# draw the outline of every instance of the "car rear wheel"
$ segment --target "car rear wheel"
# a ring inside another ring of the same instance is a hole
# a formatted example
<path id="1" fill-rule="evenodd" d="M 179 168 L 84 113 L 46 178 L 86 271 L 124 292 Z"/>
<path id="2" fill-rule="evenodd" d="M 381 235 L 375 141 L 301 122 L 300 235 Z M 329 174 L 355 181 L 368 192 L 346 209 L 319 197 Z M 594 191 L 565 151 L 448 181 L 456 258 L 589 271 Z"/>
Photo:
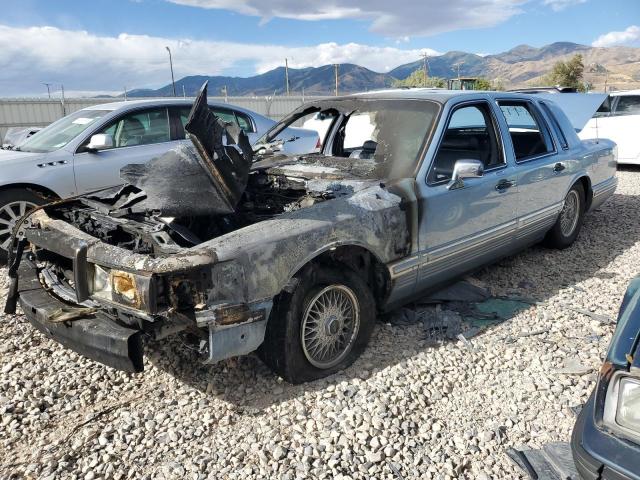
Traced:
<path id="1" fill-rule="evenodd" d="M 585 209 L 585 196 L 583 187 L 581 183 L 574 184 L 565 197 L 563 207 L 556 222 L 545 238 L 545 244 L 550 247 L 554 248 L 563 249 L 568 247 L 574 242 L 578 235 L 582 225 Z"/>
<path id="2" fill-rule="evenodd" d="M 0 192 L 0 263 L 6 263 L 8 251 L 10 247 L 12 230 L 16 223 L 22 216 L 35 207 L 44 203 L 44 199 L 31 191 L 23 189 L 11 189 Z"/>
<path id="3" fill-rule="evenodd" d="M 292 383 L 302 383 L 324 377 L 347 367 L 361 354 L 369 340 L 375 320 L 375 301 L 366 283 L 353 271 L 346 269 L 340 271 L 332 267 L 314 267 L 307 268 L 296 277 L 297 284 L 293 292 L 280 294 L 274 305 L 265 336 L 265 340 L 258 352 L 265 363 L 280 376 Z"/>

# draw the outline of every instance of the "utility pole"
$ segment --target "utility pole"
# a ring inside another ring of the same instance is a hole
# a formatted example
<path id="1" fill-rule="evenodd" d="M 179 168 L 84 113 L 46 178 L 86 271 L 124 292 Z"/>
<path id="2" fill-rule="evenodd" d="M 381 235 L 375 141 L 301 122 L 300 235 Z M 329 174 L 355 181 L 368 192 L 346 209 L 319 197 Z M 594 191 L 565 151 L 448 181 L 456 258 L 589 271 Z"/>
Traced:
<path id="1" fill-rule="evenodd" d="M 65 98 L 64 89 L 64 85 L 61 84 L 61 86 L 62 102 L 61 100 L 62 110 L 63 116 L 66 116 Z"/>
<path id="2" fill-rule="evenodd" d="M 335 96 L 338 96 L 338 72 L 339 64 L 334 64 L 335 82 Z"/>
<path id="3" fill-rule="evenodd" d="M 127 88 L 128 87 L 124 86 L 124 101 L 127 101 Z"/>
<path id="4" fill-rule="evenodd" d="M 173 67 L 172 62 L 172 58 L 171 51 L 169 47 L 170 46 L 167 46 L 165 47 L 169 54 L 170 65 L 172 82 L 173 92 L 173 96 L 176 97 L 176 91 L 174 77 Z"/>
<path id="5" fill-rule="evenodd" d="M 428 74 L 427 65 L 428 54 L 427 53 L 423 53 L 421 56 L 423 59 L 423 63 L 424 83 L 424 87 L 428 86 L 427 85 L 427 78 Z"/>
<path id="6" fill-rule="evenodd" d="M 225 103 L 228 103 L 228 94 L 227 87 L 225 84 L 222 89 L 221 89 L 224 95 L 225 101 Z"/>
<path id="7" fill-rule="evenodd" d="M 290 94 L 289 78 L 288 67 L 288 60 L 289 59 L 285 58 L 285 77 L 286 95 L 289 96 Z"/>
<path id="8" fill-rule="evenodd" d="M 184 82 L 182 86 L 183 94 L 183 98 L 186 98 L 186 94 Z"/>
<path id="9" fill-rule="evenodd" d="M 43 83 L 46 87 L 47 88 L 48 98 L 51 99 L 50 86 L 53 84 L 49 83 Z"/>
<path id="10" fill-rule="evenodd" d="M 464 65 L 464 62 L 460 62 L 455 65 L 457 68 L 457 79 L 460 80 L 460 68 L 463 63 Z"/>

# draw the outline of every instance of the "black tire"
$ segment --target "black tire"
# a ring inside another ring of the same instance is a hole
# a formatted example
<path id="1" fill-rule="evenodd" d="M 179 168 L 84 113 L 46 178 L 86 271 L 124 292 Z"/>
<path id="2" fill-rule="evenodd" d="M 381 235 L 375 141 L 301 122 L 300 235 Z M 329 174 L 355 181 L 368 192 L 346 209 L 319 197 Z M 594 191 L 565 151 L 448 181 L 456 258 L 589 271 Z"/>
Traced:
<path id="1" fill-rule="evenodd" d="M 8 225 L 5 222 L 9 220 L 9 216 L 2 211 L 6 206 L 13 203 L 24 202 L 34 205 L 41 205 L 47 202 L 45 198 L 35 192 L 29 190 L 17 188 L 14 188 L 0 191 L 0 265 L 6 264 L 7 260 L 7 250 L 3 246 L 7 239 L 7 229 Z"/>
<path id="2" fill-rule="evenodd" d="M 579 182 L 573 185 L 565 197 L 565 204 L 555 224 L 545 237 L 544 244 L 551 248 L 564 249 L 572 245 L 580 232 L 584 217 L 586 201 L 583 185 Z M 573 220 L 567 223 L 567 210 L 574 199 L 578 202 L 577 211 L 574 215 L 570 215 Z M 571 228 L 566 226 L 570 224 Z"/>
<path id="3" fill-rule="evenodd" d="M 276 299 L 269 321 L 264 341 L 258 351 L 259 356 L 272 370 L 290 383 L 297 384 L 315 380 L 332 374 L 347 367 L 355 361 L 366 347 L 375 323 L 376 313 L 375 301 L 365 281 L 353 271 L 345 267 L 314 266 L 305 267 L 296 277 L 297 284 L 291 293 L 283 292 Z M 301 332 L 303 320 L 312 301 L 326 289 L 343 288 L 353 294 L 357 302 L 357 311 L 359 315 L 359 326 L 350 337 L 352 339 L 350 349 L 344 348 L 343 358 L 336 357 L 337 364 L 321 368 L 312 364 L 304 348 Z"/>

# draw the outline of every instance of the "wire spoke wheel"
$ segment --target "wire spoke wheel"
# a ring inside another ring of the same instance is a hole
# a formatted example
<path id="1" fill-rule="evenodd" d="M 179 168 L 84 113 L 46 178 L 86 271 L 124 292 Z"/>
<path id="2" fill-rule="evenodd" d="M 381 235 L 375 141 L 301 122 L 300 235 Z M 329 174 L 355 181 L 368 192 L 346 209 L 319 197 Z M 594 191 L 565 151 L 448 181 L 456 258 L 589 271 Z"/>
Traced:
<path id="1" fill-rule="evenodd" d="M 308 361 L 314 366 L 321 369 L 331 368 L 340 363 L 350 352 L 357 337 L 360 326 L 360 307 L 356 296 L 351 289 L 343 285 L 331 285 L 322 289 L 312 297 L 304 313 L 301 328 L 301 339 L 303 351 Z"/>
<path id="2" fill-rule="evenodd" d="M 560 214 L 560 230 L 565 237 L 569 237 L 573 232 L 577 226 L 580 214 L 580 199 L 577 191 L 571 189 L 565 199 L 563 208 Z"/>
<path id="3" fill-rule="evenodd" d="M 36 204 L 28 201 L 23 201 L 22 200 L 8 203 L 0 207 L 0 249 L 7 251 L 10 247 L 11 235 L 14 227 L 18 220 L 27 213 L 27 212 L 36 207 Z"/>

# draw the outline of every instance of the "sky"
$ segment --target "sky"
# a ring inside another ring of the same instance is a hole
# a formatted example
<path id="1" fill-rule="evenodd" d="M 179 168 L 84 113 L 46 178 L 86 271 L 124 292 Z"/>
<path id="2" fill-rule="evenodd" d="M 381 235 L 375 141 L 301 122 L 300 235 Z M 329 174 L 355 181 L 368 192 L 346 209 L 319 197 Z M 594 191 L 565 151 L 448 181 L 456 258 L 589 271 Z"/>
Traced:
<path id="1" fill-rule="evenodd" d="M 167 45 L 171 50 L 176 79 L 195 74 L 212 75 L 251 76 L 283 65 L 286 57 L 290 67 L 299 68 L 337 63 L 355 63 L 381 73 L 419 59 L 421 54 L 438 55 L 454 49 L 483 55 L 503 52 L 521 44 L 540 47 L 560 40 L 601 47 L 620 45 L 640 47 L 640 0 L 215 0 L 0 0 L 0 97 L 47 95 L 45 83 L 50 83 L 55 96 L 63 83 L 67 95 L 91 95 L 99 93 L 121 93 L 124 89 L 161 87 L 171 82 Z"/>

